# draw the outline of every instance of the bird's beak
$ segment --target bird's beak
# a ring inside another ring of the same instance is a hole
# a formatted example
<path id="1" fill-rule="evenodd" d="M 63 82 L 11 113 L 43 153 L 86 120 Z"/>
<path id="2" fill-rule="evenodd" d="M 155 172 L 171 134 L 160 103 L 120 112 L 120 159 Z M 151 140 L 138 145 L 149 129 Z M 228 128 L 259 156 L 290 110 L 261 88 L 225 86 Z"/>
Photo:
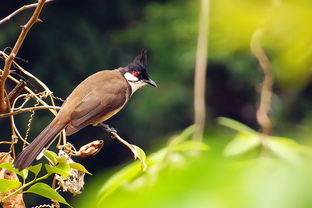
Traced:
<path id="1" fill-rule="evenodd" d="M 144 82 L 152 86 L 157 87 L 157 85 L 153 80 L 149 79 L 145 80 L 144 81 Z"/>

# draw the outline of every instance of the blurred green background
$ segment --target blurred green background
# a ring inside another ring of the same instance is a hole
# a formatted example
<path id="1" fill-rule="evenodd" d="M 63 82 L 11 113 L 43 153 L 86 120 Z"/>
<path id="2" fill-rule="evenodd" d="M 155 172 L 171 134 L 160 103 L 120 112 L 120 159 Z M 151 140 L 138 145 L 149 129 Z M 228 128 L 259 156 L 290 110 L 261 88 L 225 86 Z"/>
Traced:
<path id="1" fill-rule="evenodd" d="M 182 167 L 170 169 L 174 163 L 163 169 L 149 188 L 125 189 L 120 190 L 103 201 L 109 207 L 121 207 L 125 205 L 132 207 L 300 207 L 311 207 L 312 201 L 306 196 L 310 189 L 310 166 L 305 169 L 287 165 L 280 161 L 254 160 L 255 154 L 237 158 L 229 161 L 221 156 L 225 146 L 234 136 L 233 132 L 217 125 L 215 118 L 221 116 L 237 120 L 257 130 L 256 111 L 259 100 L 260 85 L 263 77 L 257 61 L 250 51 L 250 41 L 253 34 L 258 28 L 263 30 L 261 43 L 271 62 L 275 81 L 273 89 L 272 109 L 270 115 L 274 123 L 273 134 L 291 138 L 308 147 L 311 145 L 312 99 L 311 69 L 312 65 L 312 0 L 210 0 L 209 35 L 209 49 L 206 94 L 207 120 L 204 142 L 210 145 L 210 152 L 196 157 L 188 156 L 183 159 Z M 43 23 L 37 24 L 32 28 L 17 56 L 29 62 L 18 61 L 21 65 L 48 85 L 55 95 L 65 98 L 77 84 L 89 75 L 103 69 L 111 69 L 128 64 L 139 52 L 142 48 L 148 48 L 148 70 L 150 75 L 157 83 L 159 88 L 146 87 L 138 91 L 124 109 L 107 123 L 116 128 L 122 137 L 141 147 L 149 154 L 167 145 L 169 137 L 192 124 L 193 120 L 193 84 L 200 1 L 188 0 L 92 0 L 88 1 L 76 0 L 57 0 L 46 5 L 41 16 Z M 81 202 L 90 203 L 90 198 L 107 179 L 132 159 L 131 152 L 116 141 L 113 141 L 98 128 L 88 127 L 80 132 L 70 137 L 70 141 L 77 147 L 96 139 L 105 139 L 105 144 L 100 154 L 94 157 L 80 160 L 95 176 L 86 178 L 86 191 L 78 199 L 75 207 L 80 207 Z M 24 24 L 32 13 L 31 9 L 23 12 L 0 26 L 0 48 L 13 47 L 20 30 L 19 25 Z M 48 112 L 37 112 L 29 138 L 34 138 L 53 118 Z M 1 19 L 21 6 L 34 1 L 7 1 L 2 2 L 0 13 Z M 18 125 L 22 133 L 26 130 L 27 115 L 21 115 Z M 8 120 L 1 119 L 1 137 L 6 138 L 11 133 L 5 131 Z M 231 167 L 238 161 L 250 161 L 247 165 Z"/>

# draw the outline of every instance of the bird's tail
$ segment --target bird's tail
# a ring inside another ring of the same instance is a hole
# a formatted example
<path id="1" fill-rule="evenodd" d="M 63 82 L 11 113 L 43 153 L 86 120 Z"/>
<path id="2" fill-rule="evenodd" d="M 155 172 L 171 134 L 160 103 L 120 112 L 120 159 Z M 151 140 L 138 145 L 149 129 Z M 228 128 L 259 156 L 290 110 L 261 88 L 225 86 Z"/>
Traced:
<path id="1" fill-rule="evenodd" d="M 25 148 L 15 159 L 14 162 L 14 167 L 20 170 L 22 170 L 26 168 L 31 165 L 31 164 L 36 158 L 44 149 L 48 149 L 48 148 L 52 143 L 55 139 L 56 137 L 65 126 L 65 124 L 59 124 L 55 118 L 36 138 L 32 141 L 30 145 Z"/>

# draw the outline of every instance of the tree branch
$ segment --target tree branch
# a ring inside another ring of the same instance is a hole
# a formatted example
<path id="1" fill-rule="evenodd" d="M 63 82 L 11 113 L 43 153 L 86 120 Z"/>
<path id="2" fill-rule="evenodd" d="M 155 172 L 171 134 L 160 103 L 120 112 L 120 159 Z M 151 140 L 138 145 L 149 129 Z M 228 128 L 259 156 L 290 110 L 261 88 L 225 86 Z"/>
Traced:
<path id="1" fill-rule="evenodd" d="M 134 160 L 135 159 L 139 158 L 141 161 L 141 166 L 143 171 L 146 171 L 147 169 L 147 165 L 145 161 L 145 157 L 142 161 L 142 159 L 138 154 L 137 149 L 136 151 L 135 145 L 129 143 L 125 140 L 120 137 L 115 129 L 108 126 L 107 124 L 100 123 L 96 125 L 102 128 L 109 134 L 114 138 L 116 138 L 116 139 L 127 147 L 131 150 L 134 156 Z"/>
<path id="2" fill-rule="evenodd" d="M 205 105 L 205 99 L 206 77 L 207 62 L 208 48 L 208 41 L 209 19 L 209 4 L 210 4 L 209 0 L 201 0 L 200 10 L 199 29 L 196 57 L 195 77 L 194 80 L 194 117 L 195 131 L 193 139 L 198 141 L 202 141 L 204 131 L 205 123 L 206 112 Z"/>
<path id="3" fill-rule="evenodd" d="M 10 113 L 6 113 L 0 114 L 0 118 L 3 118 L 8 117 L 12 115 L 15 115 L 27 112 L 30 112 L 40 110 L 52 109 L 55 110 L 60 110 L 61 107 L 55 106 L 36 106 L 38 107 L 33 107 L 25 108 L 15 111 L 14 111 Z"/>
<path id="4" fill-rule="evenodd" d="M 5 92 L 5 83 L 8 76 L 10 72 L 11 64 L 12 66 L 13 61 L 17 54 L 30 29 L 35 23 L 40 21 L 39 18 L 38 18 L 41 12 L 46 0 L 38 0 L 38 3 L 36 8 L 33 14 L 29 20 L 26 24 L 22 26 L 22 30 L 10 54 L 5 60 L 5 63 L 2 75 L 0 81 L 0 112 L 2 112 L 6 110 L 7 106 L 4 95 L 5 95 L 4 90 Z"/>
<path id="5" fill-rule="evenodd" d="M 263 31 L 259 28 L 253 35 L 251 39 L 250 47 L 252 52 L 258 60 L 260 67 L 264 74 L 264 79 L 262 85 L 260 99 L 260 104 L 257 110 L 257 120 L 259 124 L 261 127 L 263 133 L 268 135 L 271 134 L 273 126 L 271 119 L 269 117 L 269 113 L 271 109 L 272 90 L 273 82 L 274 84 L 274 79 L 270 62 L 265 52 L 261 46 L 260 41 Z"/>
<path id="6" fill-rule="evenodd" d="M 26 85 L 26 82 L 22 80 L 20 80 L 20 81 L 13 89 L 9 94 L 8 97 L 9 103 L 13 103 L 15 99 L 19 96 L 24 89 Z"/>
<path id="7" fill-rule="evenodd" d="M 0 24 L 2 24 L 7 21 L 11 19 L 11 18 L 24 10 L 35 7 L 39 4 L 37 3 L 32 3 L 34 4 L 25 5 L 16 10 L 9 15 L 4 18 L 1 21 L 0 19 Z M 46 3 L 54 1 L 55 0 L 46 0 Z"/>

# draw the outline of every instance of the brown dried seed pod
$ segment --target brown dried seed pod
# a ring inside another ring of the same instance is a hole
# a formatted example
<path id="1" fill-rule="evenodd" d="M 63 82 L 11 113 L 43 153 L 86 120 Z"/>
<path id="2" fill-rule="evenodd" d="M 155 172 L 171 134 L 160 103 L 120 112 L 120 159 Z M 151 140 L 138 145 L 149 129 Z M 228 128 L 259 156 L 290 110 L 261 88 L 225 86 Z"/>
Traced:
<path id="1" fill-rule="evenodd" d="M 95 140 L 81 147 L 78 152 L 77 152 L 75 156 L 86 157 L 94 156 L 95 155 L 100 151 L 104 144 L 104 141 L 102 140 Z"/>

